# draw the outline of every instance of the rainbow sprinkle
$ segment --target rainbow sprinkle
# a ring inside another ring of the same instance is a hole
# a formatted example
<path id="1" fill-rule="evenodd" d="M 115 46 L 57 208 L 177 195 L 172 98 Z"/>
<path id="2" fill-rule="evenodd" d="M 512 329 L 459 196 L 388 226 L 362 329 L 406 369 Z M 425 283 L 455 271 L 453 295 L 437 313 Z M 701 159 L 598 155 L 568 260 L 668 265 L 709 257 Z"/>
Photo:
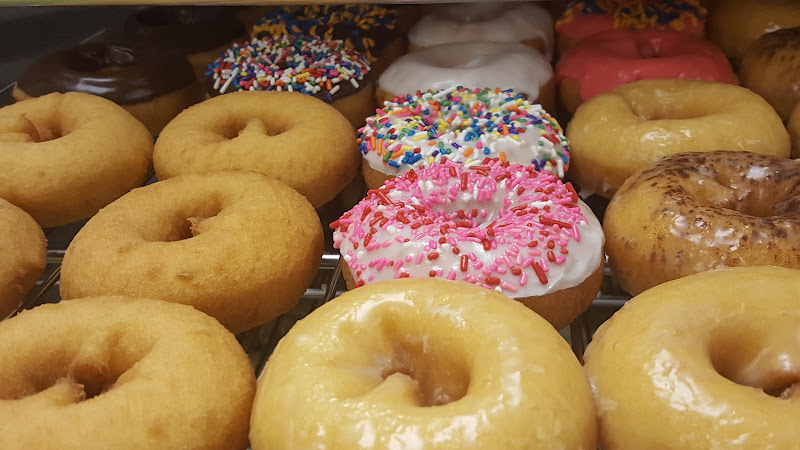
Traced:
<path id="1" fill-rule="evenodd" d="M 327 39 L 342 39 L 349 48 L 353 48 L 365 53 L 372 63 L 376 60 L 371 53 L 376 45 L 376 38 L 385 37 L 396 28 L 397 15 L 395 10 L 376 5 L 313 5 L 309 6 L 284 6 L 270 11 L 254 25 L 251 35 L 258 38 L 280 37 L 286 35 L 317 35 Z"/>
<path id="2" fill-rule="evenodd" d="M 596 0 L 592 1 L 580 0 L 569 0 L 566 6 L 566 11 L 556 23 L 556 29 L 570 22 L 579 14 L 603 14 L 612 16 L 614 23 L 614 29 L 631 29 L 636 30 L 650 28 L 661 28 L 670 27 L 680 31 L 684 29 L 687 23 L 696 26 L 705 20 L 707 10 L 701 5 L 699 0 L 668 0 L 653 2 L 647 2 L 640 0 Z"/>
<path id="3" fill-rule="evenodd" d="M 531 290 L 551 289 L 557 281 L 572 276 L 578 283 L 595 270 L 602 258 L 602 232 L 596 219 L 589 221 L 580 208 L 577 194 L 569 183 L 564 184 L 552 174 L 497 159 L 486 159 L 469 168 L 448 160 L 417 171 L 411 170 L 401 177 L 389 180 L 382 188 L 369 191 L 367 197 L 330 226 L 334 231 L 334 247 L 340 250 L 358 285 L 387 279 L 424 276 L 463 280 L 513 296 L 518 293 L 523 297 Z"/>
<path id="4" fill-rule="evenodd" d="M 440 91 L 431 90 L 396 98 L 367 119 L 366 125 L 360 129 L 359 149 L 372 168 L 391 175 L 398 175 L 413 168 L 417 169 L 444 160 L 449 160 L 469 166 L 479 164 L 485 157 L 498 158 L 525 165 L 533 165 L 535 169 L 551 172 L 562 178 L 569 165 L 569 150 L 568 143 L 558 122 L 537 104 L 532 104 L 521 95 L 508 91 L 454 87 Z"/>
<path id="5" fill-rule="evenodd" d="M 230 91 L 253 90 L 268 90 L 299 92 L 310 95 L 332 102 L 341 97 L 349 95 L 360 88 L 360 83 L 370 70 L 370 63 L 358 52 L 345 46 L 341 40 L 325 40 L 315 37 L 284 36 L 262 40 L 256 39 L 228 49 L 214 63 L 209 65 L 209 70 L 206 74 L 213 83 L 213 90 L 220 95 Z"/>

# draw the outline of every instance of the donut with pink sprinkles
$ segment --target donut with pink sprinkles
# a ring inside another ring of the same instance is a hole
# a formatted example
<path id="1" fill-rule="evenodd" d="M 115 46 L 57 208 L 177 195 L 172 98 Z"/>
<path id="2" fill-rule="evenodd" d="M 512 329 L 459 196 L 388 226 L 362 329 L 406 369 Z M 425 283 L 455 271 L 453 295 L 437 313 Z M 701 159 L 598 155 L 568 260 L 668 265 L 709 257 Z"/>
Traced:
<path id="1" fill-rule="evenodd" d="M 570 183 L 563 183 L 555 174 L 537 171 L 532 167 L 486 158 L 478 165 L 467 166 L 446 160 L 387 181 L 382 188 L 369 191 L 367 197 L 330 226 L 334 229 L 334 247 L 338 248 L 354 282 L 355 287 L 384 280 L 409 277 L 433 277 L 465 281 L 498 291 L 512 298 L 536 297 L 580 285 L 603 265 L 603 233 L 599 221 L 579 198 Z"/>

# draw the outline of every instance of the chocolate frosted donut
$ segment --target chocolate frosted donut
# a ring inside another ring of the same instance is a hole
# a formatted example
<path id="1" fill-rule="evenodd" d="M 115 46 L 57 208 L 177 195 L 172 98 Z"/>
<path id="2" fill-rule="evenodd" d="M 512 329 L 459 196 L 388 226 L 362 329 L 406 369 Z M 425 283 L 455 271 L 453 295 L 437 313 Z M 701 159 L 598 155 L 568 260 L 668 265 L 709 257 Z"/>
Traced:
<path id="1" fill-rule="evenodd" d="M 88 43 L 73 48 L 62 50 L 37 60 L 21 76 L 12 94 L 18 101 L 55 92 L 64 93 L 74 91 L 97 95 L 108 99 L 123 107 L 145 124 L 151 133 L 156 134 L 176 115 L 185 108 L 201 100 L 201 92 L 196 82 L 190 65 L 186 59 L 175 53 L 164 52 L 158 49 L 134 48 L 98 43 Z"/>

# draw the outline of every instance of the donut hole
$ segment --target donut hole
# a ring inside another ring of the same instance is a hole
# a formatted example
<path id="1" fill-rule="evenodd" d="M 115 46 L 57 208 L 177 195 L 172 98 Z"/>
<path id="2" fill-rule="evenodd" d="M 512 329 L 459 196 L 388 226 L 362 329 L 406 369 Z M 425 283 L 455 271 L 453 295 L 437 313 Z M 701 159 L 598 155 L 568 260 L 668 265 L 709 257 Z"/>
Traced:
<path id="1" fill-rule="evenodd" d="M 166 233 L 160 240 L 166 242 L 175 242 L 193 238 L 201 234 L 204 230 L 208 228 L 208 220 L 217 216 L 222 210 L 221 204 L 213 199 L 209 199 L 208 203 L 201 208 L 194 211 L 190 214 L 178 216 L 171 226 L 167 228 Z"/>
<path id="2" fill-rule="evenodd" d="M 388 362 L 382 367 L 381 375 L 384 380 L 393 375 L 401 374 L 411 378 L 416 385 L 417 405 L 425 407 L 444 405 L 458 400 L 465 396 L 470 384 L 470 374 L 465 364 L 446 352 L 434 353 L 425 340 L 406 336 L 394 338 L 393 353 L 387 358 L 380 358 Z"/>
<path id="3" fill-rule="evenodd" d="M 277 136 L 289 130 L 291 127 L 284 123 L 275 121 L 265 121 L 260 118 L 254 117 L 238 117 L 230 119 L 227 123 L 223 123 L 217 132 L 228 141 L 236 138 L 245 133 L 256 133 L 271 137 Z"/>
<path id="4" fill-rule="evenodd" d="M 653 102 L 633 101 L 628 98 L 628 104 L 633 114 L 646 121 L 657 120 L 683 120 L 700 118 L 709 115 L 712 111 L 707 110 L 707 105 L 699 104 L 691 104 L 688 102 L 679 103 L 675 102 L 659 101 Z"/>

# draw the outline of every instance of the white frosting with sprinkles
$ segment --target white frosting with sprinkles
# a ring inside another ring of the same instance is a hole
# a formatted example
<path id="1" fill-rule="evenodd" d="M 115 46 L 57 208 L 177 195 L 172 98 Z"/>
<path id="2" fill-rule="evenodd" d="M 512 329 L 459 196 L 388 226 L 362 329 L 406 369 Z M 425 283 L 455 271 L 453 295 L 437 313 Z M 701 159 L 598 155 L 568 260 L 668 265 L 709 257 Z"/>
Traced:
<path id="1" fill-rule="evenodd" d="M 332 224 L 334 242 L 358 285 L 401 277 L 433 277 L 462 280 L 499 291 L 512 298 L 537 296 L 579 285 L 602 264 L 604 236 L 599 221 L 580 200 L 570 184 L 564 184 L 552 174 L 493 159 L 469 168 L 449 161 L 416 171 L 388 181 L 381 189 L 370 191 L 365 199 Z"/>

